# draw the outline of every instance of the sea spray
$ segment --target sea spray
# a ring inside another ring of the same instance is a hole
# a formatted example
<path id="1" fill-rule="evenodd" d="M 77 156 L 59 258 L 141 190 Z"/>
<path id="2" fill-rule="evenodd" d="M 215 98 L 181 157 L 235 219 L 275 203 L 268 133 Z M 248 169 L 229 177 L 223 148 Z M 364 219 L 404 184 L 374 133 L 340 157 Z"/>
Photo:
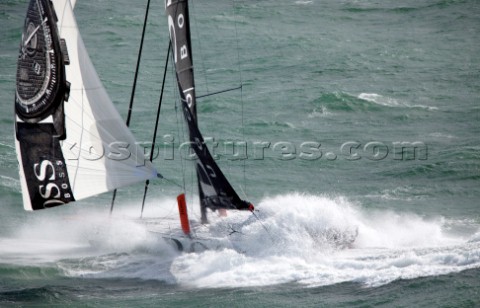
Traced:
<path id="1" fill-rule="evenodd" d="M 266 197 L 257 204 L 257 218 L 248 213 L 230 211 L 226 218 L 213 216 L 209 228 L 212 233 L 232 241 L 233 247 L 194 253 L 180 253 L 158 235 L 149 231 L 153 225 L 167 223 L 178 228 L 176 214 L 169 208 L 175 205 L 174 200 L 166 199 L 147 205 L 146 219 L 139 220 L 136 206 L 122 203 L 112 217 L 101 211 L 92 211 L 87 215 L 60 218 L 43 216 L 33 219 L 27 224 L 20 227 L 16 237 L 0 240 L 0 257 L 4 260 L 13 255 L 18 259 L 14 262 L 58 269 L 66 276 L 97 278 L 136 278 L 199 287 L 238 287 L 261 286 L 295 282 L 309 286 L 327 285 L 352 280 L 367 285 L 376 286 L 396 280 L 451 273 L 480 266 L 480 243 L 478 239 L 478 227 L 463 235 L 448 233 L 454 223 L 438 217 L 427 219 L 412 213 L 368 209 L 345 198 L 296 193 Z"/>
<path id="2" fill-rule="evenodd" d="M 466 242 L 464 237 L 449 235 L 443 228 L 443 219 L 426 219 L 411 213 L 398 213 L 391 211 L 372 211 L 353 204 L 344 198 L 332 198 L 294 193 L 264 199 L 258 206 L 260 210 L 262 222 L 274 236 L 274 240 L 269 239 L 264 229 L 259 227 L 260 222 L 253 222 L 245 225 L 241 230 L 243 234 L 247 234 L 242 246 L 243 251 L 228 249 L 181 255 L 173 261 L 171 271 L 179 283 L 199 287 L 238 287 L 257 286 L 296 282 L 311 286 L 326 285 L 348 281 L 354 281 L 373 286 L 384 284 L 400 278 L 407 279 L 449 273 L 480 266 L 480 245 Z M 326 230 L 333 229 L 358 232 L 358 236 L 349 248 L 337 246 L 323 238 L 320 242 L 312 236 L 312 229 L 321 234 Z"/>

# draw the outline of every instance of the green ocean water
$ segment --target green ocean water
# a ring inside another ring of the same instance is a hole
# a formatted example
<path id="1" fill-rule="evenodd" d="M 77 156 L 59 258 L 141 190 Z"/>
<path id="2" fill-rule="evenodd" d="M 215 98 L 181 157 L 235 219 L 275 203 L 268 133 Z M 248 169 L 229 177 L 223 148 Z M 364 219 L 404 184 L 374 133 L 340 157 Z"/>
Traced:
<path id="1" fill-rule="evenodd" d="M 0 165 L 0 306 L 232 306 L 286 307 L 297 306 L 439 306 L 472 307 L 480 305 L 480 142 L 480 2 L 472 0 L 379 1 L 191 1 L 191 23 L 197 94 L 201 95 L 242 85 L 242 89 L 198 100 L 199 125 L 204 135 L 217 141 L 218 162 L 237 190 L 255 204 L 263 224 L 252 224 L 245 236 L 244 252 L 227 250 L 181 255 L 145 230 L 144 225 L 123 218 L 139 217 L 143 184 L 120 190 L 114 218 L 108 219 L 111 194 L 106 194 L 68 206 L 30 214 L 23 210 L 13 134 L 13 99 L 15 91 L 16 62 L 27 1 L 3 0 L 0 4 L 0 100 L 4 107 L 1 114 Z M 120 0 L 78 0 L 75 13 L 85 44 L 100 77 L 120 113 L 126 117 L 146 4 Z M 140 142 L 151 141 L 168 42 L 164 2 L 152 0 L 132 119 L 132 131 Z M 178 98 L 172 67 L 169 69 L 159 131 L 160 148 L 155 164 L 165 177 L 177 183 L 186 182 L 189 203 L 196 203 L 191 162 L 181 159 L 185 130 L 175 102 Z M 172 207 L 179 190 L 173 183 L 158 180 L 151 183 L 146 208 L 149 220 Z M 310 236 L 329 229 L 358 230 L 358 236 L 351 248 L 339 249 L 327 241 L 315 242 Z M 247 157 L 243 155 L 241 141 L 246 141 Z M 99 240 L 101 247 L 91 244 Z"/>

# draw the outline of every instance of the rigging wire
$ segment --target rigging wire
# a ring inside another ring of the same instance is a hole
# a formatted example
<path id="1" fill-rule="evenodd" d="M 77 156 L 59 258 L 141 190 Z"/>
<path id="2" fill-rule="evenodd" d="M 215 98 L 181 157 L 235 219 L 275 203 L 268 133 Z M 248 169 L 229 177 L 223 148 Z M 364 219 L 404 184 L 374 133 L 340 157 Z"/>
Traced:
<path id="1" fill-rule="evenodd" d="M 209 93 L 197 96 L 196 97 L 197 100 L 201 98 L 207 97 L 210 96 L 227 92 L 240 89 L 242 88 L 242 85 L 239 86 L 230 88 L 213 92 L 209 92 Z"/>
<path id="2" fill-rule="evenodd" d="M 143 47 L 146 29 L 149 12 L 150 4 L 150 0 L 148 0 L 147 3 L 143 26 L 141 39 L 138 54 L 135 73 L 133 83 L 129 106 L 126 122 L 126 126 L 129 127 L 133 108 L 133 105 L 136 88 L 137 81 Z M 109 214 L 111 217 L 113 210 L 114 206 L 116 197 L 117 190 L 116 188 L 113 192 L 112 200 Z"/>
<path id="3" fill-rule="evenodd" d="M 166 76 L 168 69 L 168 65 L 170 54 L 171 46 L 172 48 L 171 40 L 169 40 L 169 42 L 166 59 L 164 69 L 163 79 L 158 106 L 155 125 L 152 143 L 149 159 L 152 163 L 155 150 L 156 139 L 157 133 L 160 114 L 163 97 L 166 78 Z M 144 217 L 143 216 L 144 207 L 149 184 L 149 180 L 146 180 L 145 185 L 144 193 L 142 202 L 141 213 L 140 218 Z M 164 177 L 159 174 L 159 175 L 162 179 Z"/>
<path id="4" fill-rule="evenodd" d="M 186 182 L 186 166 L 183 155 L 181 151 L 181 147 L 179 147 L 179 157 L 181 166 L 182 174 L 182 184 L 179 184 L 171 180 L 165 179 L 166 180 L 177 186 L 185 193 L 185 197 L 188 198 L 188 202 L 186 202 L 189 206 L 190 210 L 189 213 L 195 213 L 191 208 L 193 199 L 193 185 L 190 185 L 191 191 L 187 195 Z M 179 120 L 179 117 L 182 117 L 182 112 L 184 111 L 179 112 L 179 107 L 177 103 L 179 103 L 181 108 L 182 103 L 181 98 L 178 94 L 178 91 L 173 90 L 173 93 L 175 105 L 174 104 L 177 133 L 179 137 L 179 145 L 183 145 L 180 142 L 180 137 L 183 140 L 187 140 L 185 128 L 186 123 Z M 176 81 L 176 69 L 172 60 L 172 79 Z M 190 183 L 194 183 L 194 171 L 192 168 L 190 171 Z M 195 234 L 195 229 L 191 229 L 191 234 Z M 179 123 L 182 122 L 183 125 Z"/>
<path id="5" fill-rule="evenodd" d="M 182 98 L 180 97 L 179 96 L 178 91 L 174 90 L 173 91 L 174 101 L 175 107 L 174 105 L 176 122 L 177 133 L 180 140 L 180 126 L 181 128 L 182 136 L 185 141 L 185 134 L 184 127 L 180 125 L 179 126 L 178 110 L 177 101 Z M 185 175 L 185 169 L 182 156 L 182 153 L 179 151 L 180 160 L 181 164 L 182 174 L 183 188 L 183 192 L 186 192 Z M 177 74 L 175 66 L 175 61 L 171 61 L 172 70 L 171 68 L 172 76 L 172 80 L 177 80 L 177 84 L 178 83 Z M 179 8 L 177 5 L 174 16 L 177 16 L 178 8 Z M 181 103 L 180 101 L 180 108 L 182 108 Z M 174 57 L 174 54 L 172 54 L 172 57 Z M 187 4 L 188 6 L 188 2 L 187 0 Z M 180 151 L 180 146 L 179 149 Z"/>
<path id="6" fill-rule="evenodd" d="M 266 232 L 272 241 L 274 243 L 275 243 L 275 239 L 274 238 L 268 229 L 263 223 L 260 219 L 255 213 L 254 211 L 251 211 L 252 215 L 257 219 L 260 224 Z"/>
<path id="7" fill-rule="evenodd" d="M 179 137 L 179 141 L 180 139 L 180 135 L 184 140 L 185 138 L 185 133 L 183 125 L 180 125 L 178 107 L 177 103 L 178 99 L 178 95 L 177 91 L 174 91 L 174 99 L 175 105 L 174 110 L 175 108 L 176 121 L 177 133 Z M 179 148 L 179 154 L 181 166 L 182 174 L 182 183 L 181 187 L 184 192 L 186 191 L 185 172 L 185 168 L 182 155 L 180 147 Z M 174 79 L 176 78 L 175 75 L 175 69 L 173 63 L 172 64 L 172 74 Z"/>
<path id="8" fill-rule="evenodd" d="M 198 26 L 193 28 L 195 28 L 199 48 L 198 49 L 199 56 L 202 68 L 204 74 L 205 86 L 208 94 L 209 91 L 208 80 L 207 75 L 207 71 L 205 67 L 205 63 L 203 55 L 202 45 L 201 43 L 202 41 L 199 34 Z M 196 17 L 197 14 L 193 13 L 195 14 L 190 14 L 196 25 L 198 25 L 198 23 Z M 195 5 L 195 1 L 191 1 L 190 4 L 191 9 L 192 7 L 192 11 L 196 11 Z M 193 50 L 193 46 L 191 46 L 192 48 Z"/>
<path id="9" fill-rule="evenodd" d="M 232 0 L 232 3 L 234 18 L 235 33 L 237 54 L 237 68 L 239 73 L 240 89 L 241 111 L 242 135 L 244 143 L 245 141 L 246 151 L 246 156 L 243 160 L 243 177 L 244 185 L 243 190 L 241 186 L 240 187 L 246 199 L 247 198 L 246 175 L 246 161 L 248 158 L 248 151 L 247 142 L 245 136 L 244 113 L 243 87 L 243 81 L 241 65 L 240 57 L 239 44 L 237 24 L 237 16 L 235 8 L 235 0 Z"/>
<path id="10" fill-rule="evenodd" d="M 182 98 L 179 96 L 177 91 L 174 91 L 174 96 L 175 108 L 176 120 L 177 132 L 180 141 L 180 136 L 182 136 L 182 140 L 186 140 L 185 126 L 179 124 L 179 116 L 177 101 L 179 103 L 181 111 L 180 114 L 183 114 Z M 186 175 L 184 160 L 180 150 L 179 154 L 181 164 L 182 174 L 182 180 L 183 184 L 182 191 L 186 194 L 186 198 L 189 197 L 187 193 L 186 186 Z M 175 66 L 172 60 L 172 72 L 173 80 L 178 80 L 176 74 L 177 74 Z M 193 200 L 193 184 L 192 186 L 192 191 L 190 197 L 190 199 Z M 196 104 L 194 107 L 194 115 L 196 118 Z M 176 8 L 175 16 L 177 15 L 178 5 Z M 193 182 L 193 173 L 191 173 L 192 177 L 191 182 Z M 191 204 L 191 202 L 187 202 L 187 204 Z M 180 133 L 181 130 L 181 135 Z"/>

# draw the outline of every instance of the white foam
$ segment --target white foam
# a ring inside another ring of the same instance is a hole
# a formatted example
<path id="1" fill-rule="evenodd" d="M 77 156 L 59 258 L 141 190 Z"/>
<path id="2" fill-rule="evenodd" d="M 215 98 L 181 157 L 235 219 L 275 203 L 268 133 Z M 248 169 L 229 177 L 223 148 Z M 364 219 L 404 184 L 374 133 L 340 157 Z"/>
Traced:
<path id="1" fill-rule="evenodd" d="M 251 223 L 242 228 L 242 233 L 247 234 L 242 253 L 229 249 L 221 251 L 208 251 L 203 253 L 181 255 L 172 262 L 171 272 L 179 283 L 199 287 L 233 287 L 256 286 L 295 282 L 312 286 L 325 285 L 349 281 L 354 281 L 374 286 L 384 284 L 394 280 L 449 273 L 480 266 L 480 245 L 476 243 L 466 243 L 466 238 L 446 234 L 442 227 L 443 219 L 428 220 L 414 214 L 403 214 L 390 211 L 368 211 L 353 204 L 344 198 L 333 198 L 296 194 L 289 194 L 263 200 L 258 207 L 263 218 L 262 222 L 272 236 L 273 240 L 258 223 Z M 349 233 L 353 228 L 358 229 L 358 236 L 352 248 L 342 249 L 329 242 L 315 239 L 311 234 L 322 234 L 323 230 L 334 229 Z"/>
<path id="2" fill-rule="evenodd" d="M 139 213 L 137 204 L 120 206 L 110 220 L 106 211 L 77 216 L 71 219 L 59 219 L 60 210 L 51 216 L 42 216 L 21 227 L 15 238 L 0 240 L 0 259 L 9 262 L 19 262 L 39 265 L 43 263 L 54 264 L 68 276 L 153 279 L 201 288 L 259 286 L 295 282 L 311 286 L 327 285 L 347 281 L 359 282 L 368 286 L 377 286 L 398 279 L 409 279 L 424 276 L 446 274 L 480 266 L 480 234 L 478 225 L 470 225 L 469 232 L 459 235 L 448 234 L 448 230 L 455 224 L 455 220 L 446 220 L 440 217 L 427 219 L 415 214 L 383 210 L 369 210 L 344 198 L 292 193 L 266 198 L 257 204 L 259 221 L 248 212 L 231 212 L 227 218 L 218 218 L 211 214 L 210 232 L 227 231 L 226 226 L 234 228 L 235 249 L 227 249 L 197 253 L 179 254 L 154 234 L 147 231 L 149 224 L 139 223 L 136 219 Z M 155 221 L 154 217 L 178 214 L 170 208 L 175 206 L 175 198 L 146 205 L 146 222 Z M 349 239 L 358 233 L 353 244 Z"/>
<path id="3" fill-rule="evenodd" d="M 301 5 L 309 5 L 313 3 L 314 2 L 310 0 L 306 0 L 300 1 L 302 0 L 298 0 L 294 2 L 296 3 L 294 4 Z"/>
<path id="4" fill-rule="evenodd" d="M 376 93 L 362 93 L 358 95 L 359 100 L 360 99 L 365 100 L 376 104 L 379 105 L 391 107 L 398 107 L 415 108 L 419 108 L 431 110 L 438 110 L 438 108 L 429 106 L 422 105 L 416 104 L 418 105 L 413 105 L 399 100 L 394 98 L 387 97 Z"/>
<path id="5" fill-rule="evenodd" d="M 315 107 L 312 112 L 308 114 L 308 118 L 315 118 L 326 117 L 332 115 L 332 114 L 324 105 L 323 107 L 322 105 L 321 110 L 317 110 Z"/>
<path id="6" fill-rule="evenodd" d="M 432 133 L 428 135 L 435 138 L 446 139 L 458 139 L 458 137 L 452 134 L 447 134 L 443 132 L 434 132 L 436 133 Z"/>

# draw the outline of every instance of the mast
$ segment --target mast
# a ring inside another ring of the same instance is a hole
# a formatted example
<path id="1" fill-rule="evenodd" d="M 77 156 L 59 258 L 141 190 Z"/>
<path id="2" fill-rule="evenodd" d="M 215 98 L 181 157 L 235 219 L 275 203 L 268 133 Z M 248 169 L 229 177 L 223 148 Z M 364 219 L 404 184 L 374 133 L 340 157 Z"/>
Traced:
<path id="1" fill-rule="evenodd" d="M 168 17 L 168 22 L 169 30 L 177 81 L 179 89 L 181 101 L 181 105 L 188 128 L 189 133 L 190 145 L 197 156 L 195 164 L 197 176 L 200 202 L 202 217 L 202 223 L 207 223 L 206 208 L 213 210 L 222 209 L 247 210 L 253 211 L 253 205 L 250 203 L 241 199 L 228 181 L 223 173 L 214 160 L 205 143 L 202 135 L 198 127 L 198 121 L 196 109 L 196 102 L 193 61 L 192 57 L 188 1 L 186 0 L 166 0 L 166 10 Z"/>

